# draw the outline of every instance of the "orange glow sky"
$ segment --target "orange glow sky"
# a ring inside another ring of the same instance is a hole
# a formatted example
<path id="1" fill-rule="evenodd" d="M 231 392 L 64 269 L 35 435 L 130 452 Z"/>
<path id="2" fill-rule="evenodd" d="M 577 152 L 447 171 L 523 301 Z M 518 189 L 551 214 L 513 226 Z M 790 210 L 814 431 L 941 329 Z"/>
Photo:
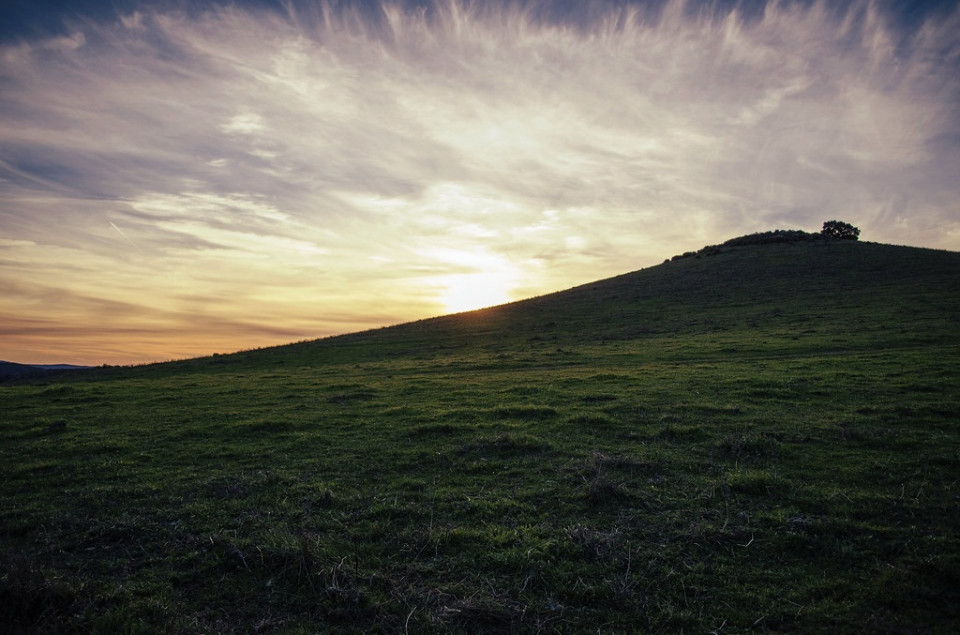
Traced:
<path id="1" fill-rule="evenodd" d="M 878 2 L 750 2 L 594 2 L 589 10 L 543 11 L 549 3 L 469 2 L 329 4 L 304 0 L 272 9 L 264 3 L 208 4 L 191 11 L 131 6 L 117 13 L 65 17 L 60 30 L 0 38 L 0 359 L 25 363 L 140 363 L 227 352 L 366 329 L 533 296 L 652 265 L 672 255 L 746 233 L 777 228 L 817 229 L 835 217 L 860 226 L 865 240 L 960 250 L 960 12 L 951 2 L 909 19 Z"/>

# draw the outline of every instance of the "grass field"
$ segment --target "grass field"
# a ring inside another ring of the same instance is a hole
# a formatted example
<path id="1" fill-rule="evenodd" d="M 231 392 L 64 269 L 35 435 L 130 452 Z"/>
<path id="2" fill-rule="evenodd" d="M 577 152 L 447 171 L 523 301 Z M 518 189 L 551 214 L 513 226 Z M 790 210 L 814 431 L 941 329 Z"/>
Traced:
<path id="1" fill-rule="evenodd" d="M 564 632 L 957 632 L 960 618 L 960 254 L 853 242 L 751 246 L 679 261 L 521 303 L 315 342 L 152 366 L 99 369 L 53 379 L 0 386 L 0 631 L 61 633 Z"/>

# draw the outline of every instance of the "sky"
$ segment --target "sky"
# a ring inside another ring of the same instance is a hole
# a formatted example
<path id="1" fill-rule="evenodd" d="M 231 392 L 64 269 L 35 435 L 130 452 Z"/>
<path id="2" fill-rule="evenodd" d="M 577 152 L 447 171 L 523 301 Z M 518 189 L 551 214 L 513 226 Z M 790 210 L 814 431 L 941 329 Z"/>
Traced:
<path id="1" fill-rule="evenodd" d="M 0 359 L 25 363 L 129 364 L 223 353 L 351 332 L 531 297 L 658 264 L 675 254 L 749 233 L 779 228 L 818 231 L 825 220 L 840 219 L 861 228 L 863 240 L 960 251 L 960 9 L 957 2 L 657 0 L 531 1 L 408 0 L 183 2 L 5 0 L 0 14 Z"/>

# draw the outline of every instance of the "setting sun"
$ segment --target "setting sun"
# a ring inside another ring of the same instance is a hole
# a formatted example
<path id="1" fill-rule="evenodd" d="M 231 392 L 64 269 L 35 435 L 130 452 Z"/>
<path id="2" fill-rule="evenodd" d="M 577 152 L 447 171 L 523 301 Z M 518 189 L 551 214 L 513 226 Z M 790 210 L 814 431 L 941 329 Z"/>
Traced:
<path id="1" fill-rule="evenodd" d="M 444 282 L 446 289 L 439 298 L 449 313 L 457 313 L 506 303 L 512 300 L 508 292 L 510 282 L 505 275 L 497 273 L 474 273 L 445 276 Z"/>

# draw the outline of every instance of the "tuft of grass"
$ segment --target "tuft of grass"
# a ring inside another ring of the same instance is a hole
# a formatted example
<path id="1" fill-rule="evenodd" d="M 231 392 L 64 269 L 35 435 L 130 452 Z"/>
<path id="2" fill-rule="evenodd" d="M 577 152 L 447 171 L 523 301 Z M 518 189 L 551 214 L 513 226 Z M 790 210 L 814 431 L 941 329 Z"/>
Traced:
<path id="1" fill-rule="evenodd" d="M 749 469 L 739 468 L 725 475 L 724 485 L 735 493 L 742 493 L 755 496 L 772 496 L 782 494 L 789 488 L 789 482 L 769 470 Z"/>
<path id="2" fill-rule="evenodd" d="M 3 612 L 4 626 L 0 627 L 7 632 L 30 632 L 47 624 L 67 624 L 71 622 L 77 598 L 77 588 L 47 568 L 43 567 L 24 553 L 5 553 L 0 563 L 0 606 L 6 607 Z"/>
<path id="3" fill-rule="evenodd" d="M 522 421 L 532 420 L 549 419 L 557 416 L 557 412 L 555 408 L 542 406 L 511 406 L 497 408 L 493 410 L 493 414 L 498 418 L 524 420 Z"/>
<path id="4" fill-rule="evenodd" d="M 776 457 L 781 449 L 780 434 L 764 432 L 757 433 L 747 432 L 725 434 L 715 445 L 718 454 L 722 457 L 739 461 L 757 461 Z"/>
<path id="5" fill-rule="evenodd" d="M 583 489 L 583 497 L 590 505 L 598 506 L 618 503 L 627 499 L 631 496 L 622 483 L 616 481 L 602 474 L 598 474 L 586 482 Z"/>
<path id="6" fill-rule="evenodd" d="M 485 455 L 494 455 L 499 456 L 537 454 L 550 451 L 552 447 L 550 443 L 531 435 L 507 433 L 489 439 L 483 438 L 463 445 L 457 450 L 460 455 L 474 453 Z"/>
<path id="7" fill-rule="evenodd" d="M 346 404 L 354 402 L 364 402 L 372 400 L 376 396 L 374 392 L 365 390 L 353 390 L 355 391 L 341 392 L 328 397 L 328 402 L 335 404 Z"/>

